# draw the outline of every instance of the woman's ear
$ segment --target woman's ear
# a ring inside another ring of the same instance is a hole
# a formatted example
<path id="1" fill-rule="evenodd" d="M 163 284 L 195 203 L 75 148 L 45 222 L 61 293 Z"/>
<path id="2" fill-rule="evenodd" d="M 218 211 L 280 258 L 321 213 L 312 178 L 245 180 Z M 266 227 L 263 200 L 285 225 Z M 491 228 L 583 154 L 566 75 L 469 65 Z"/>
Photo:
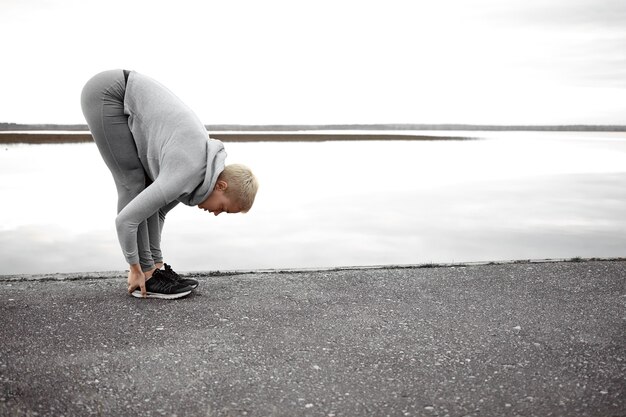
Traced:
<path id="1" fill-rule="evenodd" d="M 228 185 L 226 181 L 222 180 L 218 180 L 215 185 L 214 190 L 225 191 L 228 187 Z"/>

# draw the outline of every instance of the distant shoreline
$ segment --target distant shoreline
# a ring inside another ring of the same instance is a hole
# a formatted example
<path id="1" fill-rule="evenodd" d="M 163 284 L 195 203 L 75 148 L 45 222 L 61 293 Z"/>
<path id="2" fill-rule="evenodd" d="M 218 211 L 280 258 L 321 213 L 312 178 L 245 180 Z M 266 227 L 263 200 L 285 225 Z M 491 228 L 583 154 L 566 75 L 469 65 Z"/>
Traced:
<path id="1" fill-rule="evenodd" d="M 304 133 L 292 132 L 270 133 L 257 132 L 251 133 L 241 133 L 221 132 L 219 133 L 210 133 L 210 137 L 225 142 L 311 142 L 336 141 L 407 140 L 420 140 L 424 141 L 435 140 L 471 140 L 477 138 L 445 135 L 400 134 L 370 133 Z M 30 132 L 0 132 L 0 144 L 53 144 L 93 142 L 91 134 L 82 132 L 70 133 L 52 133 L 48 131 L 41 133 L 33 131 Z"/>
<path id="2" fill-rule="evenodd" d="M 278 124 L 256 125 L 227 124 L 204 125 L 209 132 L 286 132 L 309 131 L 428 131 L 573 131 L 626 132 L 626 125 L 501 125 L 447 124 L 328 124 L 324 125 L 316 124 Z M 88 132 L 87 124 L 32 124 L 0 123 L 0 132 L 45 131 L 59 131 Z"/>
<path id="3" fill-rule="evenodd" d="M 626 126 L 571 125 L 567 126 L 521 126 L 471 125 L 449 124 L 445 125 L 405 124 L 369 124 L 367 125 L 206 125 L 209 136 L 227 142 L 306 142 L 339 141 L 398 140 L 470 140 L 479 138 L 469 132 L 517 131 L 574 132 L 626 132 Z M 92 137 L 86 125 L 56 125 L 44 124 L 30 125 L 7 123 L 0 123 L 0 144 L 51 144 L 93 142 Z"/>

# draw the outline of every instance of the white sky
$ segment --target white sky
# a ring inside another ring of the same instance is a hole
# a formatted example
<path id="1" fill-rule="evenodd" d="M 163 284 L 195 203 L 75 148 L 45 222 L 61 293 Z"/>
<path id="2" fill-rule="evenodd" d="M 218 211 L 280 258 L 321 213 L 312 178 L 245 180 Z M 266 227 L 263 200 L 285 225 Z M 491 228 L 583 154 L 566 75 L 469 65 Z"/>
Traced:
<path id="1" fill-rule="evenodd" d="M 0 0 L 0 33 L 2 57 L 0 68 L 0 122 L 41 123 L 84 123 L 79 104 L 80 89 L 91 75 L 110 68 L 136 69 L 164 83 L 192 107 L 206 124 L 363 123 L 626 124 L 626 0 L 496 0 L 332 1 L 144 0 Z"/>

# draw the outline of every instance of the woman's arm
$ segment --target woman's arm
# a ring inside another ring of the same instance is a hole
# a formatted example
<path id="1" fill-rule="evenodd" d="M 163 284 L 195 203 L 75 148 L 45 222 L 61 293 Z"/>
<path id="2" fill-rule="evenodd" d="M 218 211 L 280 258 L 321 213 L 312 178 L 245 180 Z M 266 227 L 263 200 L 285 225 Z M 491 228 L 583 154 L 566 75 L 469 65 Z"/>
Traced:
<path id="1" fill-rule="evenodd" d="M 139 264 L 140 260 L 137 241 L 137 231 L 139 224 L 157 212 L 162 207 L 168 203 L 160 189 L 157 180 L 138 195 L 120 211 L 116 219 L 116 225 L 119 242 L 125 257 L 129 265 Z"/>

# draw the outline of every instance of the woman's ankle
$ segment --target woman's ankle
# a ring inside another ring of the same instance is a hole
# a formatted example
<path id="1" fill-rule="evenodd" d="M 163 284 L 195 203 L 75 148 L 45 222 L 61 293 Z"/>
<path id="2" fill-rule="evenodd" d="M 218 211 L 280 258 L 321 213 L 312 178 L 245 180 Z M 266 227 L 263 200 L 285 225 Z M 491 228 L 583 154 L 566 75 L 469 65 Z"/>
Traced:
<path id="1" fill-rule="evenodd" d="M 151 278 L 154 272 L 157 268 L 156 267 L 154 268 L 146 271 L 142 271 L 144 272 L 145 279 L 147 280 Z"/>

